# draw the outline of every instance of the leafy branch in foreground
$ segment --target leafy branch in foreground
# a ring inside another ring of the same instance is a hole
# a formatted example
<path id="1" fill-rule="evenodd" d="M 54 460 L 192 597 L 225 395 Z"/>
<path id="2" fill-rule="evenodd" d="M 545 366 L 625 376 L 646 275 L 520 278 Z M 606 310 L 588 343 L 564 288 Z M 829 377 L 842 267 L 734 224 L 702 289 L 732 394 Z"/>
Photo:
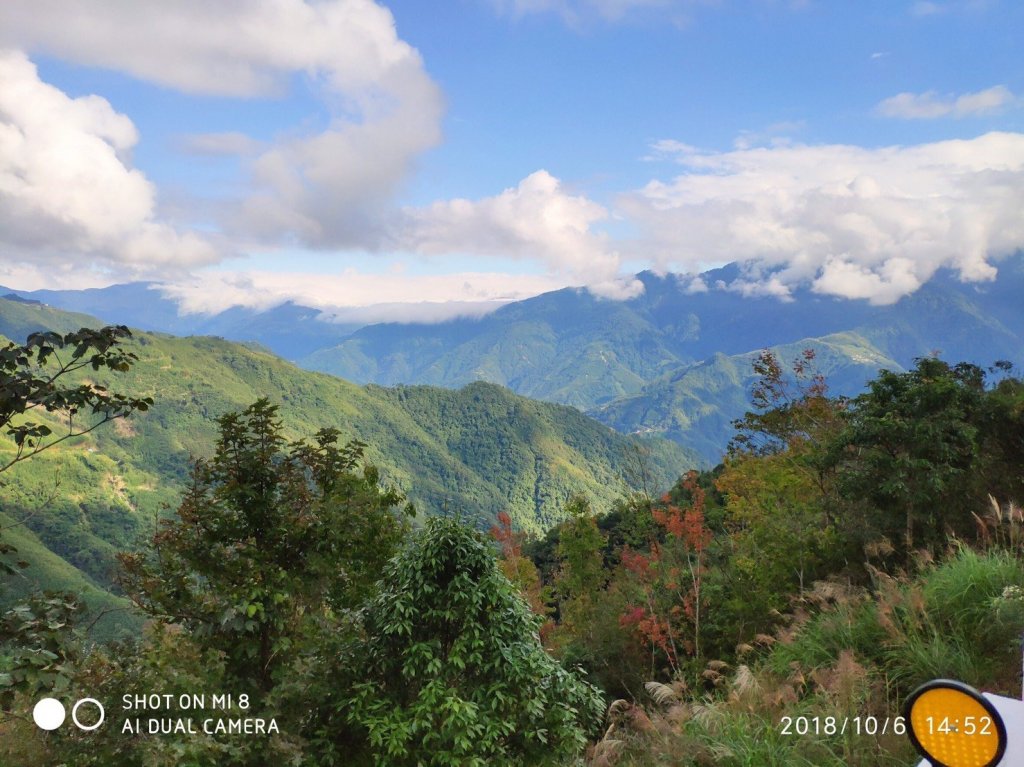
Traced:
<path id="1" fill-rule="evenodd" d="M 0 350 L 0 425 L 14 441 L 16 448 L 15 456 L 0 465 L 0 472 L 65 440 L 84 435 L 112 420 L 126 416 L 135 411 L 145 411 L 154 403 L 151 397 L 132 397 L 107 390 L 104 386 L 89 382 L 67 385 L 68 378 L 80 370 L 127 372 L 137 359 L 135 354 L 124 349 L 121 343 L 132 335 L 126 326 L 107 326 L 97 330 L 86 328 L 70 333 L 41 332 L 30 335 L 23 346 L 10 342 Z M 29 420 L 15 423 L 18 417 L 39 409 L 58 414 L 66 422 L 67 430 L 57 435 L 49 425 Z M 84 420 L 79 417 L 84 411 L 99 417 L 95 420 Z"/>
<path id="2" fill-rule="evenodd" d="M 85 328 L 66 334 L 44 332 L 31 334 L 23 346 L 10 342 L 0 349 L 0 426 L 13 440 L 16 448 L 13 458 L 0 461 L 0 473 L 46 449 L 72 438 L 85 435 L 109 421 L 126 416 L 135 411 L 146 411 L 154 400 L 148 397 L 139 398 L 109 391 L 97 383 L 83 382 L 73 385 L 67 383 L 69 377 L 84 369 L 126 372 L 137 359 L 135 354 L 124 349 L 122 343 L 132 335 L 126 326 L 108 326 L 97 330 Z M 41 410 L 59 415 L 66 421 L 67 431 L 57 434 L 46 424 L 20 418 L 29 412 Z M 15 554 L 18 550 L 0 540 L 0 556 Z M 17 569 L 0 559 L 0 573 L 13 574 Z M 99 417 L 87 421 L 77 418 L 83 410 Z M 17 567 L 28 566 L 23 562 L 18 562 Z"/>

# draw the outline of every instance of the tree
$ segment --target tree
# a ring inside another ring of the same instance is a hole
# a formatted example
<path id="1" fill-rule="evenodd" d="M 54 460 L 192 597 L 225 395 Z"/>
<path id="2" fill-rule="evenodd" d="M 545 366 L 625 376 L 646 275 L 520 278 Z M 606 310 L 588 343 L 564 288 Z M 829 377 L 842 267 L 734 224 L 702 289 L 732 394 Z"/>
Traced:
<path id="1" fill-rule="evenodd" d="M 829 572 L 829 564 L 837 568 L 842 561 L 836 526 L 830 519 L 829 500 L 824 496 L 813 472 L 806 471 L 788 450 L 775 454 L 760 456 L 738 453 L 728 457 L 716 485 L 726 498 L 724 520 L 729 557 L 719 574 L 727 580 L 726 599 L 718 608 L 730 614 L 736 634 L 733 638 L 735 643 L 755 632 L 766 632 L 771 622 L 769 613 L 787 608 L 790 594 L 798 592 L 802 595 L 806 586 Z"/>
<path id="2" fill-rule="evenodd" d="M 786 595 L 824 574 L 826 551 L 837 551 L 837 509 L 839 505 L 834 466 L 829 453 L 845 424 L 847 399 L 830 397 L 825 377 L 816 369 L 816 351 L 808 347 L 792 363 L 788 373 L 774 352 L 763 350 L 752 366 L 758 377 L 751 396 L 755 409 L 733 424 L 737 430 L 715 487 L 726 496 L 724 524 L 732 551 L 726 574 L 733 582 L 728 592 L 737 595 L 728 601 L 739 626 L 763 623 L 766 612 L 784 607 Z"/>
<path id="3" fill-rule="evenodd" d="M 651 653 L 652 673 L 656 655 L 659 650 L 673 675 L 678 674 L 683 656 L 691 656 L 699 661 L 702 657 L 702 612 L 707 600 L 704 590 L 707 567 L 707 553 L 712 537 L 705 521 L 705 493 L 698 483 L 698 472 L 690 470 L 681 483 L 691 498 L 690 506 L 684 509 L 671 503 L 667 495 L 652 508 L 652 516 L 659 530 L 658 538 L 651 540 L 647 554 L 625 547 L 621 554 L 622 566 L 633 586 L 636 599 L 620 617 L 621 627 L 635 632 Z"/>
<path id="4" fill-rule="evenodd" d="M 85 328 L 63 335 L 52 332 L 30 334 L 24 346 L 10 342 L 0 350 L 0 428 L 6 428 L 17 448 L 14 457 L 0 465 L 0 472 L 65 440 L 83 435 L 114 419 L 124 417 L 135 411 L 146 411 L 154 400 L 148 397 L 139 398 L 109 391 L 96 383 L 84 382 L 72 386 L 66 382 L 80 370 L 127 372 L 137 359 L 135 354 L 124 349 L 123 341 L 131 338 L 131 333 L 126 326 L 108 326 L 96 330 Z M 44 423 L 19 420 L 28 412 L 40 409 L 59 416 L 67 425 L 59 434 Z M 95 418 L 83 421 L 80 416 L 85 411 Z"/>
<path id="5" fill-rule="evenodd" d="M 979 490 L 999 498 L 1015 500 L 1019 505 L 1024 503 L 1024 473 L 1019 469 L 1024 463 L 1024 380 L 1008 375 L 1011 366 L 1007 363 L 996 363 L 995 369 L 1005 375 L 985 396 L 979 420 L 979 452 L 982 462 L 977 473 Z"/>
<path id="6" fill-rule="evenodd" d="M 503 511 L 497 515 L 498 524 L 491 527 L 490 535 L 499 545 L 501 553 L 498 563 L 503 574 L 515 585 L 534 613 L 546 619 L 552 609 L 547 604 L 549 598 L 548 589 L 543 587 L 539 571 L 534 563 L 522 553 L 523 534 L 513 530 L 511 519 L 507 512 Z M 552 627 L 551 621 L 545 620 L 540 631 L 542 641 Z"/>
<path id="7" fill-rule="evenodd" d="M 836 441 L 831 457 L 839 469 L 839 484 L 846 498 L 865 503 L 874 511 L 875 529 L 871 534 L 885 536 L 895 545 L 902 544 L 902 555 L 909 556 L 916 546 L 935 547 L 943 545 L 948 534 L 971 532 L 970 511 L 982 507 L 984 496 L 971 498 L 972 475 L 979 456 L 979 423 L 984 395 L 984 371 L 974 365 L 962 363 L 952 366 L 938 358 L 918 358 L 914 369 L 902 374 L 883 369 L 865 392 L 852 400 L 846 426 Z"/>
<path id="8" fill-rule="evenodd" d="M 71 668 L 80 655 L 81 648 L 80 635 L 72 628 L 82 606 L 72 594 L 45 593 L 37 595 L 8 609 L 0 618 L 0 710 L 10 710 L 17 694 L 36 696 L 49 692 L 60 693 L 67 690 L 71 682 Z"/>
<path id="9" fill-rule="evenodd" d="M 195 462 L 191 483 L 174 518 L 162 522 L 148 552 L 120 555 L 126 592 L 147 613 L 171 624 L 180 624 L 204 646 L 224 652 L 227 672 L 242 689 L 268 693 L 280 679 L 313 621 L 354 609 L 371 591 L 381 569 L 404 535 L 404 522 L 391 511 L 403 499 L 396 491 L 380 487 L 377 470 L 362 463 L 364 445 L 355 440 L 339 448 L 337 430 L 321 429 L 312 445 L 301 441 L 286 445 L 276 407 L 263 398 L 241 413 L 229 413 L 219 419 L 220 435 L 212 460 Z"/>
<path id="10" fill-rule="evenodd" d="M 603 557 L 606 541 L 598 526 L 588 501 L 583 495 L 575 495 L 569 499 L 565 507 L 566 521 L 560 526 L 559 537 L 556 551 L 561 564 L 555 576 L 555 587 L 558 594 L 563 612 L 580 612 L 584 616 L 595 601 L 607 578 L 603 567 L 604 561 Z"/>
<path id="11" fill-rule="evenodd" d="M 497 566 L 491 546 L 481 535 L 450 519 L 433 518 L 386 570 L 381 591 L 366 610 L 365 628 L 367 637 L 356 653 L 366 661 L 351 696 L 346 692 L 337 696 L 337 710 L 364 733 L 370 748 L 359 756 L 348 753 L 345 764 L 372 762 L 378 765 L 492 765 L 559 764 L 581 752 L 588 732 L 600 721 L 604 705 L 597 691 L 543 652 L 537 634 L 539 621 Z"/>
<path id="12" fill-rule="evenodd" d="M 777 355 L 769 350 L 762 351 L 753 364 L 753 371 L 758 377 L 752 389 L 751 398 L 754 409 L 733 423 L 737 432 L 730 444 L 730 453 L 747 453 L 757 455 L 776 453 L 803 443 L 821 446 L 839 427 L 844 400 L 829 397 L 825 377 L 815 368 L 816 351 L 807 347 L 792 363 L 791 372 L 787 373 Z"/>

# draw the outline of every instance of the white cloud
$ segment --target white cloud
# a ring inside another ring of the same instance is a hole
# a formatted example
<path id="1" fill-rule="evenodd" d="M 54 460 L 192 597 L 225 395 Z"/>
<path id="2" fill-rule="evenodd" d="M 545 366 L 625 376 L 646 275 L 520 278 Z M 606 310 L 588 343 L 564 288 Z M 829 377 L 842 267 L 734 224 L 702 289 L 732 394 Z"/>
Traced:
<path id="1" fill-rule="evenodd" d="M 187 93 L 245 98 L 283 95 L 296 75 L 304 75 L 331 115 L 329 125 L 319 133 L 296 131 L 262 150 L 244 134 L 197 137 L 188 142 L 190 150 L 248 155 L 250 194 L 237 205 L 224 227 L 234 236 L 328 247 L 370 243 L 379 236 L 388 204 L 420 154 L 439 142 L 443 100 L 416 50 L 398 38 L 391 12 L 371 0 L 269 0 L 265 1 L 149 0 L 115 3 L 104 0 L 6 0 L 0 4 L 0 43 L 50 54 L 81 64 L 108 68 Z"/>
<path id="2" fill-rule="evenodd" d="M 0 50 L 0 242 L 8 262 L 52 266 L 75 260 L 84 269 L 117 268 L 137 277 L 155 270 L 174 270 L 211 262 L 218 257 L 212 245 L 193 234 L 180 234 L 156 217 L 156 189 L 140 171 L 131 167 L 131 151 L 139 138 L 133 122 L 97 95 L 73 99 L 39 79 L 35 66 L 21 52 Z"/>
<path id="3" fill-rule="evenodd" d="M 654 181 L 620 200 L 619 208 L 646 232 L 633 248 L 677 269 L 711 262 L 748 261 L 748 274 L 734 289 L 782 294 L 803 283 L 822 293 L 887 303 L 915 290 L 941 267 L 953 268 L 968 282 L 994 278 L 993 260 L 1024 246 L 1024 134 L 991 133 L 974 139 L 872 149 L 841 145 L 769 147 L 718 153 L 694 153 L 682 148 L 676 158 L 686 171 L 669 181 Z"/>
<path id="4" fill-rule="evenodd" d="M 807 124 L 803 121 L 784 121 L 769 125 L 760 130 L 742 130 L 734 140 L 733 145 L 735 149 L 742 150 L 764 145 L 779 146 L 788 145 L 794 143 L 793 135 L 804 131 Z"/>
<path id="5" fill-rule="evenodd" d="M 410 64 L 419 68 L 419 54 L 396 36 L 391 12 L 369 0 L 331 0 L 311 3 L 304 0 L 223 0 L 213 3 L 202 0 L 134 0 L 115 4 L 106 0 L 6 0 L 0 6 L 0 44 L 49 53 L 82 64 L 125 72 L 135 77 L 188 93 L 239 97 L 272 96 L 286 91 L 290 74 L 300 72 L 323 79 L 333 91 L 354 97 L 371 96 L 383 78 Z"/>
<path id="6" fill-rule="evenodd" d="M 567 276 L 590 287 L 596 294 L 611 297 L 630 297 L 643 288 L 633 279 L 622 281 L 619 277 L 620 258 L 605 235 L 593 232 L 592 227 L 609 216 L 603 207 L 585 197 L 567 194 L 558 179 L 542 169 L 523 179 L 517 186 L 492 197 L 476 200 L 457 199 L 438 202 L 424 208 L 406 209 L 396 247 L 424 254 L 465 253 L 484 256 L 503 256 L 542 261 L 554 274 Z"/>
<path id="7" fill-rule="evenodd" d="M 413 170 L 417 158 L 441 140 L 442 95 L 425 71 L 418 52 L 398 37 L 391 12 L 371 0 L 271 0 L 256 3 L 246 0 L 108 3 L 104 0 L 11 0 L 0 4 L 0 44 L 9 43 L 85 65 L 108 68 L 190 94 L 243 98 L 272 97 L 284 93 L 301 73 L 329 112 L 327 125 L 312 130 L 297 128 L 268 142 L 239 131 L 181 136 L 177 146 L 184 154 L 240 158 L 246 182 L 229 188 L 242 190 L 236 199 L 184 200 L 180 208 L 214 216 L 224 239 L 240 250 L 271 250 L 281 245 L 300 250 L 384 252 L 396 248 L 427 255 L 455 254 L 535 260 L 555 278 L 589 285 L 595 293 L 612 296 L 635 295 L 640 283 L 619 279 L 619 256 L 593 228 L 608 215 L 598 203 L 565 192 L 558 180 L 542 170 L 492 198 L 442 201 L 422 208 L 398 210 L 395 194 Z M 95 97 L 109 126 L 94 125 L 100 140 L 96 152 L 79 154 L 76 168 L 103 177 L 115 157 L 125 192 L 112 198 L 66 180 L 66 193 L 102 210 L 90 216 L 92 222 L 148 221 L 154 206 L 155 188 L 123 162 L 137 139 L 132 123 Z M 165 231 L 147 226 L 111 258 L 113 262 L 144 261 Z M 661 4 L 661 0 L 594 0 L 588 3 L 602 14 L 616 15 L 638 5 Z M 179 253 L 175 266 L 211 259 L 212 252 Z M 38 228 L 57 243 L 65 234 L 49 223 Z M 54 99 L 72 100 L 37 81 Z M 169 262 L 156 256 L 150 266 L 155 271 Z M 51 204 L 67 211 L 67 202 L 56 195 Z M 38 119 L 31 128 L 41 136 L 47 131 Z M 13 191 L 11 210 L 24 201 Z M 116 199 L 121 207 L 100 215 Z"/>
<path id="8" fill-rule="evenodd" d="M 319 309 L 330 319 L 338 322 L 441 321 L 459 316 L 479 316 L 510 302 L 562 287 L 563 283 L 549 276 L 472 272 L 443 275 L 416 275 L 399 273 L 369 274 L 348 270 L 333 275 L 258 271 L 237 272 L 206 271 L 191 278 L 160 285 L 159 291 L 179 302 L 182 313 L 215 313 L 235 305 L 264 310 L 289 300 Z"/>
<path id="9" fill-rule="evenodd" d="M 956 96 L 952 95 L 940 96 L 934 91 L 917 94 L 905 92 L 884 100 L 876 106 L 876 112 L 882 116 L 903 119 L 932 119 L 944 117 L 954 117 L 958 118 L 995 113 L 1019 100 L 1005 86 L 999 85 L 980 91 Z"/>
<path id="10" fill-rule="evenodd" d="M 237 232 L 255 235 L 265 240 L 294 238 L 313 247 L 378 247 L 387 226 L 394 195 L 411 170 L 417 157 L 440 140 L 441 102 L 434 87 L 424 88 L 425 75 L 419 78 L 397 72 L 388 89 L 395 98 L 392 106 L 360 122 L 335 121 L 328 130 L 313 136 L 286 140 L 256 157 L 251 165 L 255 193 L 245 202 L 231 227 Z"/>

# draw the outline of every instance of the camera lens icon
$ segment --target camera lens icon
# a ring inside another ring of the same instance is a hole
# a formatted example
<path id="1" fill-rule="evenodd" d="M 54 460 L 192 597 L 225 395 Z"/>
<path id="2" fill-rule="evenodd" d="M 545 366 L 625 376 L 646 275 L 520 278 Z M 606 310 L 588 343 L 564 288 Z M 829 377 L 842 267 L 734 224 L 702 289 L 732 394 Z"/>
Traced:
<path id="1" fill-rule="evenodd" d="M 76 727 L 84 731 L 92 731 L 98 729 L 102 724 L 105 718 L 105 709 L 98 700 L 91 698 L 84 698 L 77 701 L 72 708 L 71 718 Z M 33 720 L 40 729 L 47 731 L 53 731 L 60 727 L 66 719 L 66 711 L 64 705 L 59 701 L 53 698 L 44 698 L 37 702 L 33 709 Z M 98 719 L 90 725 L 79 720 L 79 710 L 84 705 L 91 705 L 98 709 Z"/>

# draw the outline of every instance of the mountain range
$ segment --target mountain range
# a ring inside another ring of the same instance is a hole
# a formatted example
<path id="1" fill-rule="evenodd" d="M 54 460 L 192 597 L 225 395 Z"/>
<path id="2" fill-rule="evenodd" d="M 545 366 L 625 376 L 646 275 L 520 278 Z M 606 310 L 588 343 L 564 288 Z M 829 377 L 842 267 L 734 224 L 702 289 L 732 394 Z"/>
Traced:
<path id="1" fill-rule="evenodd" d="M 808 347 L 818 351 L 818 364 L 835 393 L 854 395 L 882 368 L 906 370 L 916 357 L 937 354 L 948 360 L 988 365 L 1000 359 L 1024 363 L 1024 253 L 1002 261 L 998 279 L 989 283 L 965 283 L 942 271 L 917 291 L 890 305 L 823 296 L 804 289 L 784 298 L 744 295 L 734 288 L 742 274 L 736 264 L 703 274 L 695 291 L 693 278 L 642 272 L 643 294 L 626 302 L 601 299 L 584 290 L 564 289 L 508 305 L 483 318 L 457 320 L 439 325 L 380 324 L 361 328 L 337 345 L 317 351 L 299 360 L 301 365 L 354 380 L 390 384 L 405 380 L 441 386 L 460 386 L 471 380 L 489 380 L 531 397 L 573 405 L 623 432 L 665 436 L 699 453 L 709 465 L 719 461 L 731 435 L 731 423 L 749 408 L 753 358 L 762 349 L 771 349 L 788 361 Z"/>
<path id="2" fill-rule="evenodd" d="M 753 356 L 762 349 L 773 349 L 785 359 L 813 347 L 834 393 L 855 394 L 883 367 L 900 371 L 912 365 L 914 358 L 936 353 L 951 361 L 968 361 L 985 366 L 999 359 L 1024 364 L 1024 252 L 999 261 L 997 280 L 970 284 L 943 270 L 915 292 L 888 306 L 821 295 L 804 288 L 784 297 L 748 294 L 740 265 L 732 264 L 695 277 L 647 272 L 636 275 L 645 287 L 641 295 L 622 301 L 599 298 L 584 289 L 567 288 L 505 305 L 487 316 L 436 323 L 383 323 L 358 328 L 325 322 L 316 310 L 287 303 L 262 313 L 238 307 L 213 316 L 177 316 L 173 303 L 142 283 L 90 291 L 18 291 L 19 296 L 74 310 L 87 310 L 109 320 L 176 333 L 210 333 L 242 341 L 254 341 L 305 368 L 329 373 L 350 381 L 388 386 L 416 383 L 455 389 L 479 380 L 494 383 L 531 398 L 573 406 L 622 432 L 666 437 L 699 454 L 706 465 L 719 461 L 731 434 L 731 422 L 749 408 Z"/>

